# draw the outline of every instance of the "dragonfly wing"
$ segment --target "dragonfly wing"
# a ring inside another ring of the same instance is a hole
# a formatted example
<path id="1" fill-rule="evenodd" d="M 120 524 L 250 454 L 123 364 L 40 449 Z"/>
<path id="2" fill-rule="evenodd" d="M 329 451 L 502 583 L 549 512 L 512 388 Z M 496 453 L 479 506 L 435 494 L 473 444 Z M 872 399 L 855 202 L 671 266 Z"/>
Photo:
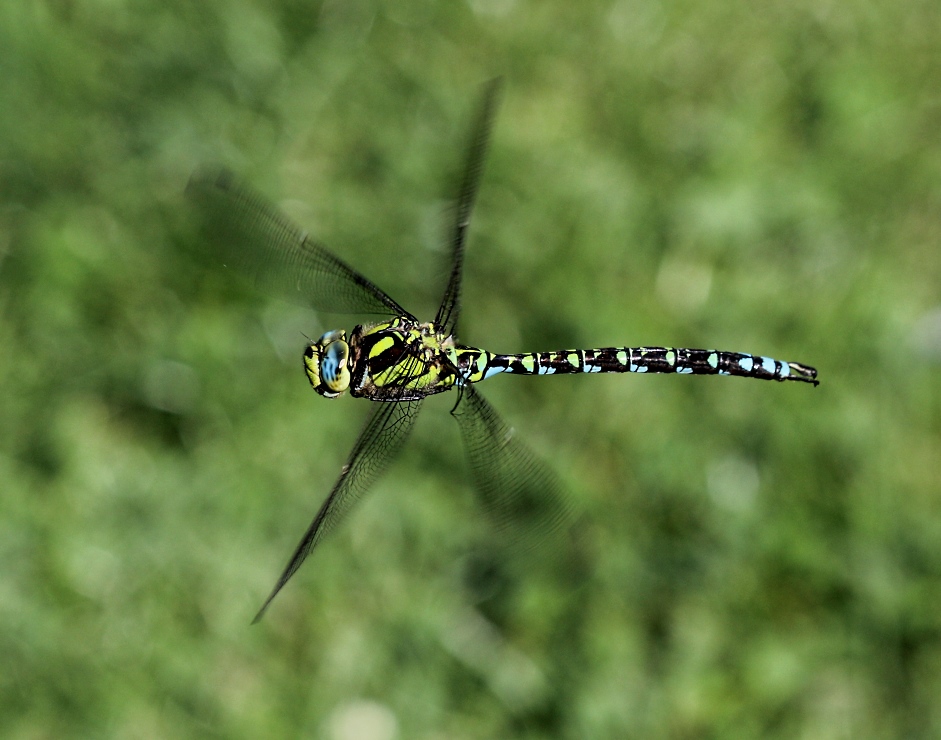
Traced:
<path id="1" fill-rule="evenodd" d="M 487 83 L 472 130 L 472 134 L 456 208 L 455 221 L 451 239 L 451 268 L 448 284 L 434 323 L 445 334 L 452 334 L 458 319 L 463 259 L 467 231 L 481 176 L 491 128 L 502 82 L 499 77 Z"/>
<path id="2" fill-rule="evenodd" d="M 274 588 L 255 617 L 253 624 L 260 620 L 273 599 L 298 569 L 314 548 L 327 533 L 333 529 L 383 471 L 400 450 L 412 428 L 421 404 L 420 400 L 376 404 L 333 488 L 304 535 Z"/>
<path id="3" fill-rule="evenodd" d="M 574 513 L 562 482 L 556 473 L 530 450 L 475 388 L 468 384 L 463 387 L 461 401 L 452 413 L 457 420 L 474 479 L 476 491 L 485 510 L 512 549 L 530 550 L 548 540 L 555 542 L 555 536 L 573 519 Z"/>
<path id="4" fill-rule="evenodd" d="M 222 260 L 243 273 L 264 291 L 313 307 L 319 311 L 338 313 L 355 313 L 412 316 L 383 291 L 306 234 L 275 206 L 238 180 L 232 173 L 223 168 L 204 167 L 196 171 L 188 183 L 186 194 L 198 217 L 203 234 L 211 247 Z"/>

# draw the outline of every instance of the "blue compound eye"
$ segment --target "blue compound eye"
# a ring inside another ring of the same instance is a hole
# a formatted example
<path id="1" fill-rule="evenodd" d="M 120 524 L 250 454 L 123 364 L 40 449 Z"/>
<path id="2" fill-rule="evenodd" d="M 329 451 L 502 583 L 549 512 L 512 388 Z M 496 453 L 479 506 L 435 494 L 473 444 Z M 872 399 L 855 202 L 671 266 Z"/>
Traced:
<path id="1" fill-rule="evenodd" d="M 333 331 L 325 334 L 316 342 L 309 345 L 305 350 L 303 359 L 305 371 L 312 386 L 318 393 L 328 398 L 334 398 L 348 389 L 351 381 L 351 374 L 349 365 L 350 351 L 344 331 Z"/>
<path id="2" fill-rule="evenodd" d="M 348 353 L 341 344 L 340 342 L 332 342 L 326 349 L 321 365 L 321 376 L 323 381 L 327 384 L 333 386 L 337 381 L 337 377 L 341 367 L 345 360 Z"/>
<path id="3" fill-rule="evenodd" d="M 346 341 L 341 339 L 332 341 L 323 348 L 320 365 L 320 380 L 327 391 L 337 394 L 346 391 L 350 383 L 350 373 L 348 365 L 349 353 L 349 346 Z"/>

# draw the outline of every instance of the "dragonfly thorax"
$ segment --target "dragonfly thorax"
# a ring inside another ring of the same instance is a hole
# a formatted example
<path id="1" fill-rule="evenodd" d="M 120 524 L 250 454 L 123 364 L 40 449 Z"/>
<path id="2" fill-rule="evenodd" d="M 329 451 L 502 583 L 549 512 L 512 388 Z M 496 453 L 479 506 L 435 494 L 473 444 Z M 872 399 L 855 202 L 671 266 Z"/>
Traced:
<path id="1" fill-rule="evenodd" d="M 305 371 L 314 390 L 327 398 L 336 398 L 348 389 L 351 381 L 351 354 L 345 331 L 337 330 L 326 333 L 306 348 L 303 357 Z"/>
<path id="2" fill-rule="evenodd" d="M 362 397 L 377 401 L 393 401 L 414 400 L 452 389 L 459 379 L 457 352 L 453 338 L 439 333 L 433 323 L 421 323 L 408 316 L 398 316 L 387 322 L 355 326 L 349 336 L 342 330 L 328 332 L 305 348 L 303 360 L 306 374 L 313 388 L 324 397 L 335 398 L 348 390 L 353 397 Z"/>

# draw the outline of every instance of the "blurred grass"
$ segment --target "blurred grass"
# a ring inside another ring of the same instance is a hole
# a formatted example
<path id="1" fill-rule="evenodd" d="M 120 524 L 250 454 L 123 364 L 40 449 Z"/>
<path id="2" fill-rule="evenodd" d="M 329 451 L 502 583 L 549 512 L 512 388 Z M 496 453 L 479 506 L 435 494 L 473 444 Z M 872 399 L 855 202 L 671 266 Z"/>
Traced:
<path id="1" fill-rule="evenodd" d="M 716 2 L 521 2 L 114 2 L 5 3 L 0 11 L 0 648 L 0 733 L 5 737 L 326 737 L 330 738 L 653 737 L 933 737 L 941 734 L 941 391 L 941 55 L 941 7 L 927 2 L 772 3 L 753 8 Z M 447 398 L 430 404 L 404 457 L 283 593 L 260 627 L 247 625 L 339 469 L 366 410 L 354 400 L 327 403 L 310 392 L 298 366 L 303 337 L 332 327 L 319 317 L 253 296 L 204 265 L 185 218 L 182 188 L 197 163 L 221 160 L 282 203 L 301 222 L 418 315 L 432 316 L 444 273 L 440 237 L 479 83 L 499 73 L 507 83 L 469 246 L 462 340 L 502 351 L 619 344 L 680 344 L 756 352 L 817 365 L 820 389 L 725 379 L 672 377 L 494 378 L 484 389 L 489 399 L 563 475 L 590 522 L 590 575 L 578 589 L 550 576 L 503 580 L 474 572 L 471 544 L 481 531 Z"/>

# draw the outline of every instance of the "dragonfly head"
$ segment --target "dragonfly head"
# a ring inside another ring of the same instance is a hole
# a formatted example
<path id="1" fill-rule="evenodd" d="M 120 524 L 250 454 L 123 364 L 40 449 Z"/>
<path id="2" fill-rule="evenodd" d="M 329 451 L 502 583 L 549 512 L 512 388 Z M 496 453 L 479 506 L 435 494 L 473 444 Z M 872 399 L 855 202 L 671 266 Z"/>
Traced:
<path id="1" fill-rule="evenodd" d="M 304 353 L 304 363 L 305 371 L 314 390 L 327 398 L 335 398 L 347 390 L 350 384 L 351 374 L 349 363 L 350 357 L 350 350 L 344 330 L 328 332 L 307 347 Z"/>

